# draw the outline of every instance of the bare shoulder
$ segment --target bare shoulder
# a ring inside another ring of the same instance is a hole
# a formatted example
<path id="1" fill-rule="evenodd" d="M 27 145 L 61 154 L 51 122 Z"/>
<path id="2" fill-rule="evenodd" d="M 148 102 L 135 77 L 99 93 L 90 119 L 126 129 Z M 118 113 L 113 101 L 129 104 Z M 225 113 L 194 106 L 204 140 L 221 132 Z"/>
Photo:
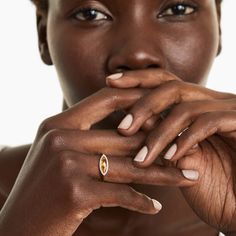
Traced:
<path id="1" fill-rule="evenodd" d="M 0 154 L 0 199 L 1 197 L 0 202 L 4 201 L 4 199 L 6 199 L 9 194 L 16 179 L 20 170 L 29 150 L 31 145 L 29 143 L 28 145 L 24 145 L 15 147 L 1 146 L 0 149 L 1 149 Z"/>
<path id="2" fill-rule="evenodd" d="M 5 146 L 0 145 L 0 169 L 2 165 L 7 163 L 9 166 L 13 161 L 14 163 L 15 164 L 22 164 L 22 163 L 27 155 L 27 154 L 29 150 L 31 145 L 30 144 L 19 146 L 15 147 Z"/>

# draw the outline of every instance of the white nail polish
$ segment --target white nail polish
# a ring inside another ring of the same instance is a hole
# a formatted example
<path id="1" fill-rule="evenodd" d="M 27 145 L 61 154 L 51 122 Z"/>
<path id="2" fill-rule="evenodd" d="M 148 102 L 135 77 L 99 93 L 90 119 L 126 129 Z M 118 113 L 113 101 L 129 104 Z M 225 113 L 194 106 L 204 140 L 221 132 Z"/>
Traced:
<path id="1" fill-rule="evenodd" d="M 164 157 L 164 159 L 168 160 L 172 159 L 172 158 L 175 154 L 177 150 L 177 144 L 173 144 L 166 153 Z"/>
<path id="2" fill-rule="evenodd" d="M 199 172 L 194 170 L 182 170 L 182 172 L 185 178 L 189 179 L 190 180 L 198 180 L 199 176 Z"/>
<path id="3" fill-rule="evenodd" d="M 118 127 L 120 129 L 125 129 L 125 130 L 130 128 L 130 127 L 132 124 L 133 120 L 133 116 L 130 114 L 126 116 L 121 122 Z"/>
<path id="4" fill-rule="evenodd" d="M 197 145 L 196 143 L 194 146 L 193 145 L 191 149 L 195 149 L 199 147 L 198 143 Z"/>
<path id="5" fill-rule="evenodd" d="M 152 199 L 153 204 L 156 210 L 159 211 L 163 208 L 162 207 L 161 203 L 154 199 Z"/>
<path id="6" fill-rule="evenodd" d="M 148 149 L 147 146 L 144 146 L 138 153 L 134 159 L 134 161 L 139 162 L 143 162 L 145 159 L 148 153 Z"/>
<path id="7" fill-rule="evenodd" d="M 115 80 L 120 79 L 123 75 L 123 73 L 118 73 L 110 75 L 106 78 L 108 79 Z"/>

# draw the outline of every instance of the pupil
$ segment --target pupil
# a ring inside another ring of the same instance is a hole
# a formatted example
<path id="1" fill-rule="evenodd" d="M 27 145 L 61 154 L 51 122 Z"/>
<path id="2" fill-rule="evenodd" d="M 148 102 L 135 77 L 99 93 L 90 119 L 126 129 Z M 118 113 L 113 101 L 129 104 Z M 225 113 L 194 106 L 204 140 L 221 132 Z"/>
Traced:
<path id="1" fill-rule="evenodd" d="M 183 5 L 176 5 L 178 6 L 174 6 L 172 9 L 173 13 L 176 15 L 183 15 L 185 13 L 186 9 L 187 8 Z"/>
<path id="2" fill-rule="evenodd" d="M 97 14 L 95 10 L 89 10 L 89 9 L 83 12 L 84 19 L 85 18 L 87 20 L 92 20 L 96 19 Z"/>

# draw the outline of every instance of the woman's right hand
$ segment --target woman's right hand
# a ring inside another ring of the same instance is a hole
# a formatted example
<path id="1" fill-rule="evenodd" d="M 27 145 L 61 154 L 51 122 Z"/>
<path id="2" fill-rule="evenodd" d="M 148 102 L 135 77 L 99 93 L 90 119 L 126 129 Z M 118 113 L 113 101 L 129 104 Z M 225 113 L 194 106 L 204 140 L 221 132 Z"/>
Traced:
<path id="1" fill-rule="evenodd" d="M 95 209 L 102 207 L 118 206 L 143 213 L 154 214 L 161 210 L 161 205 L 156 201 L 143 194 L 137 192 L 127 184 L 132 183 L 140 183 L 160 185 L 188 186 L 194 183 L 184 178 L 179 170 L 174 168 L 153 165 L 148 168 L 142 169 L 133 166 L 133 156 L 142 145 L 145 139 L 144 134 L 139 133 L 131 137 L 122 137 L 114 130 L 90 130 L 92 126 L 106 117 L 114 111 L 120 109 L 125 109 L 133 105 L 143 95 L 144 91 L 137 89 L 126 90 L 106 88 L 89 97 L 66 111 L 44 121 L 40 127 L 35 140 L 30 150 L 13 188 L 0 214 L 0 233 L 6 236 L 11 235 L 25 236 L 30 235 L 71 236 L 86 217 Z M 102 180 L 98 165 L 100 154 L 105 153 L 109 159 L 109 171 L 106 177 Z"/>

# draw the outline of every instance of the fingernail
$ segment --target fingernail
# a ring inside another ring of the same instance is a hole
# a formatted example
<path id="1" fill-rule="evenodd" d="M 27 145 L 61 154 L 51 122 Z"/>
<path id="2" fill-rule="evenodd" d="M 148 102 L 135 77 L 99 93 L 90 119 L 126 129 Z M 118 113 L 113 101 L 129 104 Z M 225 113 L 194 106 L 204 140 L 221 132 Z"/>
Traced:
<path id="1" fill-rule="evenodd" d="M 110 75 L 106 78 L 108 79 L 115 80 L 120 79 L 123 75 L 123 73 L 118 73 Z"/>
<path id="2" fill-rule="evenodd" d="M 166 153 L 164 157 L 164 159 L 168 160 L 172 159 L 172 158 L 175 154 L 177 150 L 177 144 L 173 144 Z"/>
<path id="3" fill-rule="evenodd" d="M 153 204 L 156 210 L 159 211 L 163 208 L 162 207 L 161 203 L 154 199 L 152 199 Z"/>
<path id="4" fill-rule="evenodd" d="M 190 170 L 182 170 L 182 172 L 185 178 L 189 179 L 190 180 L 198 180 L 199 176 L 199 172 L 198 171 Z"/>
<path id="5" fill-rule="evenodd" d="M 120 129 L 129 129 L 132 124 L 133 120 L 133 116 L 130 114 L 128 114 L 121 122 L 118 127 Z"/>
<path id="6" fill-rule="evenodd" d="M 134 161 L 139 162 L 143 162 L 145 159 L 148 153 L 148 149 L 147 146 L 144 146 L 138 153 L 134 159 Z"/>
<path id="7" fill-rule="evenodd" d="M 196 143 L 193 147 L 192 145 L 192 149 L 195 149 L 199 147 L 198 143 L 197 145 Z"/>

